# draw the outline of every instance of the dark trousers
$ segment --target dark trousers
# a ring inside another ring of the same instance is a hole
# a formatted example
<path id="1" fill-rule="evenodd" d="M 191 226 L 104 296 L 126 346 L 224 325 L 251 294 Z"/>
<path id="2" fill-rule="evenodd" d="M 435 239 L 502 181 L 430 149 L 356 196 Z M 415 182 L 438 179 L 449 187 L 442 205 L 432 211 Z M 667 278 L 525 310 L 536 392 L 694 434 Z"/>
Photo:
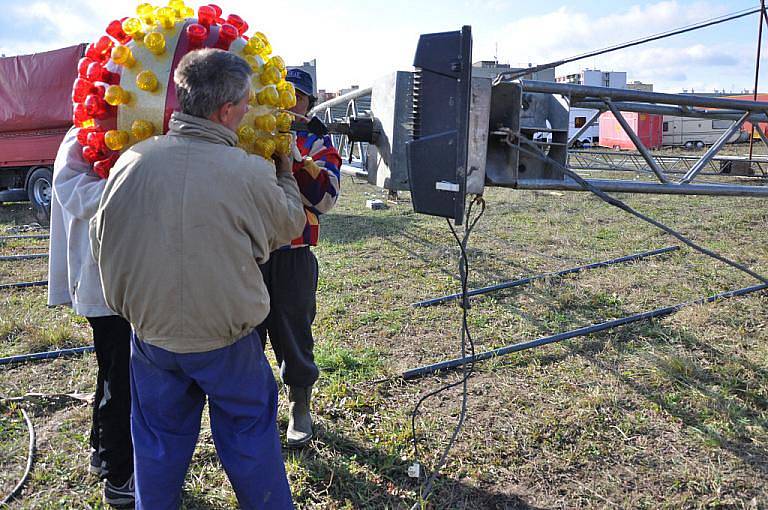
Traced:
<path id="1" fill-rule="evenodd" d="M 257 329 L 264 345 L 268 336 L 280 368 L 281 379 L 286 385 L 301 387 L 312 386 L 319 377 L 319 371 L 314 361 L 312 326 L 316 312 L 316 296 L 318 277 L 318 266 L 317 259 L 308 247 L 299 248 L 272 252 L 267 263 L 260 266 L 264 281 L 270 296 L 270 313 L 264 322 Z"/>
<path id="2" fill-rule="evenodd" d="M 292 510 L 293 506 L 276 425 L 277 403 L 277 385 L 265 357 L 260 339 L 255 331 L 229 346 L 208 352 L 178 354 L 145 343 L 134 336 L 131 356 L 132 408 L 132 431 L 135 439 L 136 493 L 136 510 L 175 510 L 179 508 L 182 485 L 198 439 L 202 413 L 207 395 L 212 435 L 217 453 L 236 494 L 240 508 L 247 510 Z"/>
<path id="3" fill-rule="evenodd" d="M 131 327 L 126 320 L 118 316 L 87 317 L 93 331 L 94 344 L 98 367 L 96 392 L 94 400 L 90 441 L 91 447 L 97 451 L 102 461 L 105 477 L 114 483 L 121 484 L 133 473 L 133 450 L 130 429 L 130 418 L 131 402 L 129 368 L 130 364 Z"/>

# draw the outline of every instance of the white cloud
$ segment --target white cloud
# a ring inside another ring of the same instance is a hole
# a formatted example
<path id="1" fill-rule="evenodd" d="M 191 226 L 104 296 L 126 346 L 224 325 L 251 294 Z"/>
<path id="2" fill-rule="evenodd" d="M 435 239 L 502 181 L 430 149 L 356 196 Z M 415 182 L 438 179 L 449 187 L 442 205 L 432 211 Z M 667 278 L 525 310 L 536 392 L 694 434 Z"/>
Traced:
<path id="1" fill-rule="evenodd" d="M 513 65 L 550 62 L 673 29 L 726 13 L 729 7 L 722 3 L 700 2 L 693 4 L 682 4 L 676 1 L 663 1 L 633 6 L 623 11 L 594 17 L 574 6 L 564 6 L 542 15 L 522 18 L 508 24 L 495 35 L 500 45 L 500 54 L 506 56 Z M 753 47 L 746 43 L 738 41 L 710 46 L 699 43 L 690 43 L 691 39 L 677 37 L 622 50 L 583 60 L 558 68 L 557 74 L 567 74 L 585 68 L 600 68 L 604 70 L 627 71 L 629 80 L 653 81 L 658 90 L 680 90 L 688 79 L 701 83 L 712 83 L 727 69 L 727 80 L 717 88 L 730 87 L 733 80 L 741 82 L 754 64 Z M 718 30 L 717 26 L 706 30 Z"/>

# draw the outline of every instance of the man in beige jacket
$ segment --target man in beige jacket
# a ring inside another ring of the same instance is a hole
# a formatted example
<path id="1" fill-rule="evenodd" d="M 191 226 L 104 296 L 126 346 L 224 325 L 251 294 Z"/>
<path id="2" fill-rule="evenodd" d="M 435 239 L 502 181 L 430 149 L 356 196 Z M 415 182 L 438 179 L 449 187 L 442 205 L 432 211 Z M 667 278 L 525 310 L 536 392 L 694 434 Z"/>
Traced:
<path id="1" fill-rule="evenodd" d="M 136 144 L 122 155 L 111 172 L 98 212 L 91 224 L 92 247 L 99 264 L 107 304 L 132 324 L 134 331 L 131 356 L 132 430 L 135 451 L 136 509 L 179 508 L 181 487 L 196 443 L 206 396 L 209 402 L 212 434 L 218 453 L 243 509 L 293 509 L 276 427 L 277 387 L 255 329 L 269 313 L 269 300 L 258 265 L 267 261 L 271 252 L 301 234 L 305 221 L 302 201 L 287 158 L 281 158 L 275 163 L 238 149 L 235 131 L 248 108 L 251 67 L 233 53 L 207 49 L 190 53 L 181 60 L 174 76 L 181 111 L 172 114 L 168 134 Z"/>

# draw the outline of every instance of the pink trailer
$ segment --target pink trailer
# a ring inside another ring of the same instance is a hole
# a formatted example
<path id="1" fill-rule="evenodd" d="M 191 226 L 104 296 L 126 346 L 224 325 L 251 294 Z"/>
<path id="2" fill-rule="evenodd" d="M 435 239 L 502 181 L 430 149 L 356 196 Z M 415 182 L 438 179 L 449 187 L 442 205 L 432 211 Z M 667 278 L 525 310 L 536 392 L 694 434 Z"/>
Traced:
<path id="1" fill-rule="evenodd" d="M 662 147 L 662 127 L 663 121 L 661 115 L 631 112 L 621 112 L 627 122 L 645 146 L 650 149 Z M 599 118 L 599 146 L 621 149 L 635 150 L 634 144 L 611 112 L 605 112 Z"/>

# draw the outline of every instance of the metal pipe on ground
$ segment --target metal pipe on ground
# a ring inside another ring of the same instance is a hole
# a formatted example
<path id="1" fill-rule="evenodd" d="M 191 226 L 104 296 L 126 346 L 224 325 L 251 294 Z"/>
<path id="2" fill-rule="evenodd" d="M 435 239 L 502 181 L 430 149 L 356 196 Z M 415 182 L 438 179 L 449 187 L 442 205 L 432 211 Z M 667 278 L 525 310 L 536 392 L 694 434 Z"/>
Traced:
<path id="1" fill-rule="evenodd" d="M 671 246 L 650 251 L 641 252 L 613 259 L 570 268 L 555 272 L 544 273 L 524 278 L 501 283 L 469 291 L 467 295 L 471 297 L 509 288 L 525 285 L 537 280 L 552 277 L 558 277 L 576 273 L 586 270 L 599 268 L 617 264 L 640 260 L 649 257 L 669 253 L 680 249 L 679 246 Z M 459 299 L 463 295 L 460 293 L 445 296 L 413 303 L 411 306 L 416 307 L 425 307 L 443 303 Z"/>
<path id="2" fill-rule="evenodd" d="M 0 358 L 0 365 L 9 365 L 32 361 L 47 360 L 78 355 L 93 352 L 95 347 L 91 346 L 85 346 L 83 347 L 65 349 L 35 353 L 26 354 Z"/>
<path id="3" fill-rule="evenodd" d="M 454 359 L 417 368 L 408 370 L 402 373 L 403 379 L 409 380 L 459 367 L 471 363 L 482 361 L 496 357 L 574 338 L 581 337 L 632 323 L 673 314 L 687 307 L 745 295 L 768 289 L 768 283 L 753 286 L 726 292 L 695 300 L 632 315 L 625 317 L 604 322 L 549 336 L 542 337 L 532 341 L 522 342 L 472 356 Z"/>
<path id="4" fill-rule="evenodd" d="M 49 281 L 45 281 L 23 282 L 14 283 L 10 284 L 4 284 L 0 285 L 0 290 L 8 289 L 23 288 L 27 288 L 41 286 L 47 286 Z"/>
<path id="5" fill-rule="evenodd" d="M 608 192 L 697 195 L 730 196 L 759 197 L 768 197 L 768 186 L 759 186 L 715 184 L 666 184 L 653 182 L 631 181 L 614 181 L 610 179 L 585 179 L 589 183 L 600 190 Z M 568 179 L 561 181 L 557 181 L 542 179 L 521 179 L 511 186 L 500 184 L 499 187 L 511 187 L 518 189 L 569 191 L 585 191 L 584 187 L 573 180 Z"/>
<path id="6" fill-rule="evenodd" d="M 4 256 L 0 256 L 0 261 L 17 261 L 38 259 L 45 258 L 49 256 L 47 253 L 40 253 L 38 254 L 30 254 L 18 255 Z"/>
<path id="7" fill-rule="evenodd" d="M 0 241 L 12 240 L 27 239 L 46 239 L 50 238 L 48 234 L 41 234 L 39 235 L 16 235 L 0 236 Z"/>

